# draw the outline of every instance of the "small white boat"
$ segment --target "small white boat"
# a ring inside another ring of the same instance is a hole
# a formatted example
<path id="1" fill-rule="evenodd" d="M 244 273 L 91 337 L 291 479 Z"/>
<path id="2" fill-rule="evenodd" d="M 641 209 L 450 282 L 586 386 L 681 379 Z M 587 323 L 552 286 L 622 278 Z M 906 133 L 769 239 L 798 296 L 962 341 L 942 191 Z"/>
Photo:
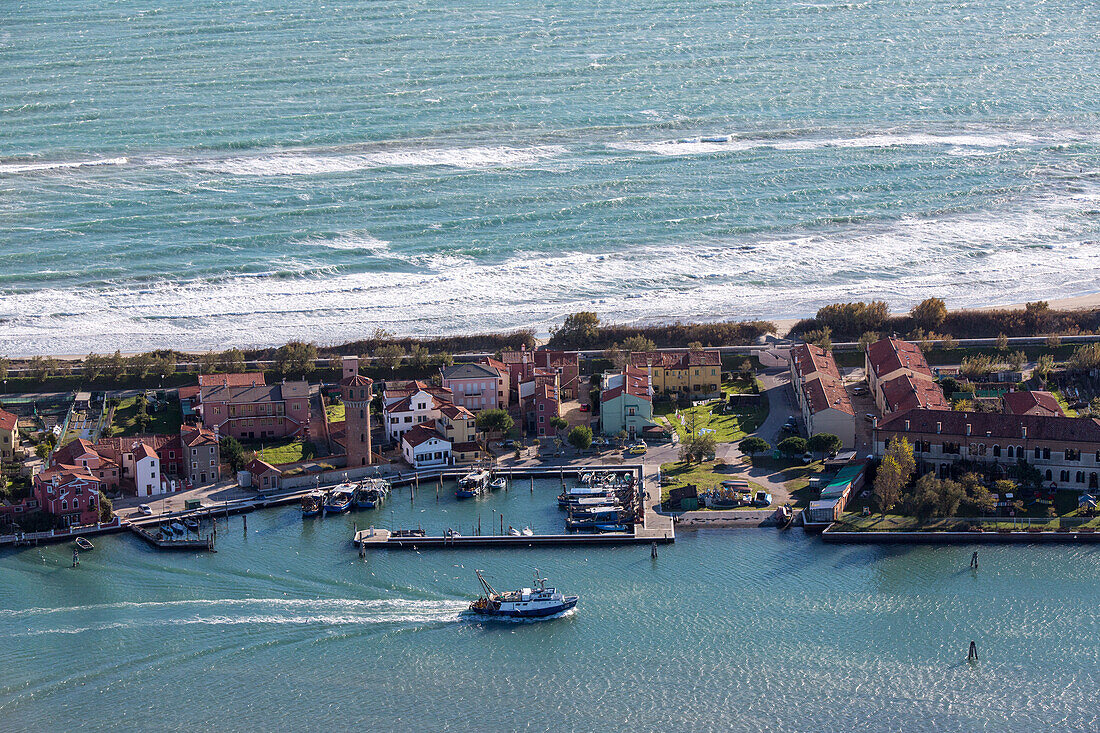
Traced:
<path id="1" fill-rule="evenodd" d="M 508 529 L 508 536 L 521 536 L 520 530 L 510 526 Z"/>
<path id="2" fill-rule="evenodd" d="M 507 486 L 507 482 L 505 478 L 503 477 L 492 480 L 489 485 L 492 490 L 504 490 Z"/>
<path id="3" fill-rule="evenodd" d="M 529 526 L 525 526 L 521 533 L 523 536 L 527 536 L 529 537 L 534 535 L 533 530 Z"/>

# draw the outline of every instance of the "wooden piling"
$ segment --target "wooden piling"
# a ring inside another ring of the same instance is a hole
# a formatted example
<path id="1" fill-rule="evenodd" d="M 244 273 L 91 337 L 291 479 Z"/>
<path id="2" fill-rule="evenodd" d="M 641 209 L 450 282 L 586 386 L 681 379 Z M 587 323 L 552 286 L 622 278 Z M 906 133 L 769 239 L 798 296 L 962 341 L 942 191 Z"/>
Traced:
<path id="1" fill-rule="evenodd" d="M 978 559 L 978 552 L 974 550 L 970 563 L 970 568 L 975 570 L 979 568 Z"/>
<path id="2" fill-rule="evenodd" d="M 651 559 L 658 559 L 658 554 L 657 543 L 653 541 L 651 548 Z"/>
<path id="3" fill-rule="evenodd" d="M 976 642 L 972 640 L 970 643 L 968 654 L 968 662 L 974 662 L 978 661 L 978 654 L 976 646 Z"/>

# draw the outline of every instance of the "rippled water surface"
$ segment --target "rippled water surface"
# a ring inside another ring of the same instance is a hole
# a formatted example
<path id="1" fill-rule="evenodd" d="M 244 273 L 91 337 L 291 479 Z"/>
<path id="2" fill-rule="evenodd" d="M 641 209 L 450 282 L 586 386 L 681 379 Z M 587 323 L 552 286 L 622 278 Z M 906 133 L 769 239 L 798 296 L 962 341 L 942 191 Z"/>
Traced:
<path id="1" fill-rule="evenodd" d="M 267 344 L 296 336 L 329 342 L 361 335 L 376 325 L 421 334 L 528 326 L 541 330 L 582 305 L 618 321 L 798 316 L 840 298 L 879 296 L 901 310 L 932 291 L 959 305 L 1095 292 L 1100 268 L 1098 9 L 1089 1 L 886 0 L 882 2 L 489 2 L 475 3 L 189 0 L 168 4 L 32 0 L 0 11 L 0 353 Z"/>
<path id="2" fill-rule="evenodd" d="M 120 719 L 137 730 L 328 730 L 370 727 L 397 730 L 845 730 L 970 731 L 1096 730 L 1100 725 L 1096 696 L 1100 673 L 1096 601 L 1100 594 L 1100 551 L 1078 547 L 980 547 L 981 571 L 967 570 L 972 548 L 827 546 L 797 531 L 741 530 L 686 532 L 651 561 L 648 548 L 372 553 L 362 562 L 349 542 L 354 524 L 391 523 L 470 532 L 476 523 L 530 525 L 537 531 L 560 531 L 562 517 L 552 502 L 553 481 L 470 503 L 422 489 L 414 504 L 404 489 L 382 510 L 304 521 L 294 508 L 261 511 L 221 526 L 216 555 L 163 554 L 125 535 L 99 538 L 74 570 L 67 545 L 0 553 L 0 708 L 5 730 L 107 728 Z M 477 590 L 473 569 L 482 568 L 499 589 L 525 585 L 536 566 L 561 588 L 582 595 L 577 609 L 566 617 L 534 623 L 480 623 L 460 615 Z M 976 640 L 982 660 L 972 667 L 965 660 L 969 640 Z"/>

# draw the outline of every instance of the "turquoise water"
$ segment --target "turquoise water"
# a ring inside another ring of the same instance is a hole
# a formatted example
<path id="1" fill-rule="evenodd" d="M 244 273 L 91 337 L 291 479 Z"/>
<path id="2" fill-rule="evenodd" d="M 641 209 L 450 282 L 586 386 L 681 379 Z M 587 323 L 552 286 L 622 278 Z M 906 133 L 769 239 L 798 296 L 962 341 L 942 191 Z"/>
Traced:
<path id="1" fill-rule="evenodd" d="M 0 10 L 0 353 L 270 344 L 298 336 L 328 342 L 361 335 L 376 326 L 422 334 L 527 326 L 541 330 L 582 306 L 619 321 L 802 315 L 824 302 L 879 295 L 900 311 L 931 292 L 959 305 L 1093 292 L 1100 270 L 1098 8 L 1083 0 L 964 2 L 957 0 L 671 2 L 337 2 L 184 0 L 169 4 L 29 0 Z"/>
<path id="2" fill-rule="evenodd" d="M 845 730 L 970 731 L 1096 730 L 1100 725 L 1096 600 L 1100 592 L 1100 551 L 1079 547 L 981 547 L 979 572 L 966 569 L 973 548 L 827 546 L 797 531 L 741 530 L 686 532 L 651 561 L 648 548 L 370 553 L 361 561 L 349 543 L 354 523 L 422 524 L 429 530 L 472 528 L 480 513 L 485 531 L 502 510 L 508 523 L 544 531 L 561 529 L 553 481 L 470 503 L 398 490 L 385 510 L 303 521 L 294 508 L 264 510 L 221 527 L 217 554 L 160 554 L 129 536 L 102 537 L 73 570 L 67 545 L 0 553 L 0 708 L 5 730 L 129 727 L 156 730 L 323 730 L 381 728 L 389 730 Z M 536 566 L 561 589 L 581 594 L 580 606 L 567 617 L 537 623 L 479 623 L 459 615 L 478 590 L 472 570 L 483 569 L 498 588 L 525 585 Z M 983 657 L 974 667 L 964 661 L 971 638 Z"/>

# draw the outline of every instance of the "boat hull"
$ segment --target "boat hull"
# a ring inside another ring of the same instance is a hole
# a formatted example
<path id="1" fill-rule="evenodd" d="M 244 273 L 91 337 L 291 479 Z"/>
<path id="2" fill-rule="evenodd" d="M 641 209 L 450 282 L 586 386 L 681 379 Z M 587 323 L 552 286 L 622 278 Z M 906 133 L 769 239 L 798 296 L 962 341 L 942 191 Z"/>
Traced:
<path id="1" fill-rule="evenodd" d="M 555 615 L 574 608 L 578 602 L 579 596 L 567 596 L 562 603 L 534 609 L 514 610 L 491 610 L 487 609 L 475 611 L 479 615 L 500 618 L 541 618 Z"/>
<path id="2" fill-rule="evenodd" d="M 476 490 L 472 489 L 458 489 L 455 493 L 456 499 L 463 499 L 472 498 L 476 496 L 477 494 Z"/>
<path id="3" fill-rule="evenodd" d="M 312 510 L 308 510 L 302 509 L 302 517 L 309 517 L 318 516 L 320 513 L 320 509 Z"/>
<path id="4" fill-rule="evenodd" d="M 327 504 L 323 507 L 327 513 L 341 513 L 349 511 L 350 507 L 350 503 L 348 504 Z"/>

